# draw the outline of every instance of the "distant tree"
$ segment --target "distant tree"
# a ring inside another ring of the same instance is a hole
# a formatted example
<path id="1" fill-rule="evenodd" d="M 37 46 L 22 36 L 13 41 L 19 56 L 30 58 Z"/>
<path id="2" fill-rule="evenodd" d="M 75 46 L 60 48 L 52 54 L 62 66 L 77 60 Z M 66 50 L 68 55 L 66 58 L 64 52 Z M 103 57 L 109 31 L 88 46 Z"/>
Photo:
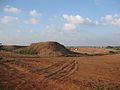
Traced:
<path id="1" fill-rule="evenodd" d="M 108 46 L 105 48 L 114 48 L 112 46 Z"/>
<path id="2" fill-rule="evenodd" d="M 1 42 L 0 45 L 0 49 L 1 51 L 2 44 Z"/>

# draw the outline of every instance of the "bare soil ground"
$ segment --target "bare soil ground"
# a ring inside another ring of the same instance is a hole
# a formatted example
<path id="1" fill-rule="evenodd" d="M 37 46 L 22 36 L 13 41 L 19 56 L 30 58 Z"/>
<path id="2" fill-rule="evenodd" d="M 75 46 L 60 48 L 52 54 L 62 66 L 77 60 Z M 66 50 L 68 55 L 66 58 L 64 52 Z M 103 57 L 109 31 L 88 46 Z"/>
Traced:
<path id="1" fill-rule="evenodd" d="M 7 57 L 1 58 L 0 67 L 0 90 L 120 90 L 120 54 L 115 54 L 117 55 L 96 56 L 80 57 L 62 57 L 46 58 L 42 58 L 32 57 L 28 58 L 22 57 Z"/>
<path id="2" fill-rule="evenodd" d="M 107 54 L 111 52 L 109 51 L 116 52 L 120 52 L 119 50 L 110 49 L 102 48 L 70 48 L 71 51 L 79 53 L 83 53 L 84 55 L 84 53 L 89 54 Z"/>

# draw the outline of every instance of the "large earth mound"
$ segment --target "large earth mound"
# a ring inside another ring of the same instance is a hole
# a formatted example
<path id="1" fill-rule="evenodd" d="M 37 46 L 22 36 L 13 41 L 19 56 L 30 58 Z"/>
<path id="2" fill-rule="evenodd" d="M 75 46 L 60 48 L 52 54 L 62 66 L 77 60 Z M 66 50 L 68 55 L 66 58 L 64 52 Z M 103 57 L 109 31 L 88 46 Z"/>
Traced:
<path id="1" fill-rule="evenodd" d="M 44 56 L 46 57 L 47 55 L 48 57 L 53 56 L 63 56 L 74 53 L 70 51 L 62 45 L 57 42 L 49 41 L 51 42 L 45 42 L 33 43 L 29 46 L 29 50 L 33 52 L 37 52 L 39 56 L 45 57 Z"/>

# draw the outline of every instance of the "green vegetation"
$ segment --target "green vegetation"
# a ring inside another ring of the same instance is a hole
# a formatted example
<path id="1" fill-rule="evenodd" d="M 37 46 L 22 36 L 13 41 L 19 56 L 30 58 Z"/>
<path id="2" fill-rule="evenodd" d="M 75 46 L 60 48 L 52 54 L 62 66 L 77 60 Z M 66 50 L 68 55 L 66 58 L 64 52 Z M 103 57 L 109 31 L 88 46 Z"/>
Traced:
<path id="1" fill-rule="evenodd" d="M 109 49 L 120 50 L 120 46 L 108 46 L 105 48 Z"/>
<path id="2" fill-rule="evenodd" d="M 18 49 L 13 51 L 14 53 L 23 54 L 28 54 L 32 55 L 35 54 L 39 54 L 37 52 L 33 51 L 32 51 L 28 48 L 20 48 L 22 49 Z"/>

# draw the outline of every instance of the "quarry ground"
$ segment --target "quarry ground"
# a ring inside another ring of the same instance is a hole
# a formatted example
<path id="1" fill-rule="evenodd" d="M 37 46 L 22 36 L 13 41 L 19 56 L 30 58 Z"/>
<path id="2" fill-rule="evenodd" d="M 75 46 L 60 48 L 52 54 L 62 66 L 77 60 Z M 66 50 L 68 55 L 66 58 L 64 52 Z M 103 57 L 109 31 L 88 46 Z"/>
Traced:
<path id="1" fill-rule="evenodd" d="M 79 57 L 58 57 L 50 58 L 26 57 L 4 57 L 2 60 L 1 58 L 0 67 L 0 90 L 120 90 L 120 54 L 116 54 L 116 55 L 95 56 Z"/>

